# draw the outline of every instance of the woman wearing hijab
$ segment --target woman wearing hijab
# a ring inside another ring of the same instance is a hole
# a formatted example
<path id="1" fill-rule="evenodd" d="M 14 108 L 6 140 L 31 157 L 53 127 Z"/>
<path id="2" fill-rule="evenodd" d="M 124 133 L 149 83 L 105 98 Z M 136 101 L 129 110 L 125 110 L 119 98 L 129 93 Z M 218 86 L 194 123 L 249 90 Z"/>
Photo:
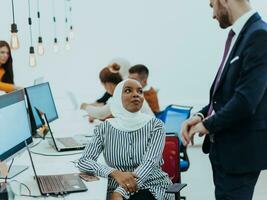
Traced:
<path id="1" fill-rule="evenodd" d="M 119 83 L 115 89 L 110 106 L 111 111 L 114 118 L 109 119 L 97 126 L 94 131 L 95 135 L 89 143 L 79 161 L 78 166 L 81 171 L 92 173 L 98 176 L 109 178 L 108 183 L 108 200 L 121 200 L 125 199 L 136 200 L 172 200 L 175 196 L 165 193 L 166 189 L 171 183 L 168 175 L 161 170 L 161 165 L 163 164 L 162 155 L 165 139 L 165 135 L 163 125 L 161 121 L 149 115 L 140 112 L 144 100 L 142 86 L 136 80 L 128 79 Z M 102 152 L 107 165 L 103 165 L 97 162 L 98 157 Z"/>
<path id="2" fill-rule="evenodd" d="M 110 94 L 111 98 L 112 98 L 114 91 L 117 85 L 122 81 L 122 77 L 120 73 L 120 67 L 118 64 L 114 63 L 102 69 L 99 76 L 100 80 L 106 91 Z M 85 111 L 86 111 L 89 117 L 89 122 L 93 122 L 94 120 L 95 119 L 104 120 L 113 116 L 111 112 L 110 106 L 108 101 L 106 105 L 102 106 L 92 104 L 82 103 L 80 108 Z M 141 112 L 154 116 L 154 114 L 150 108 L 147 102 L 145 101 L 141 109 Z"/>

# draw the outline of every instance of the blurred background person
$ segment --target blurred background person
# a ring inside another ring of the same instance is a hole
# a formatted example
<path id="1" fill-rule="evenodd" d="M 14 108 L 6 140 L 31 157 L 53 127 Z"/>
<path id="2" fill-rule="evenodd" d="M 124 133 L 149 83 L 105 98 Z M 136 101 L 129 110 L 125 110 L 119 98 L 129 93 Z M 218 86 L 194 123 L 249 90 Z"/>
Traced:
<path id="1" fill-rule="evenodd" d="M 144 65 L 140 64 L 139 64 L 132 66 L 129 70 L 129 78 L 139 81 L 143 88 L 144 96 L 145 99 L 153 112 L 156 113 L 160 112 L 160 109 L 158 99 L 157 92 L 153 87 L 149 86 L 147 82 L 148 78 L 149 72 L 148 68 Z"/>
<path id="2" fill-rule="evenodd" d="M 13 63 L 13 61 L 9 44 L 5 41 L 0 41 L 0 91 L 4 92 L 6 93 L 11 92 L 17 89 L 20 89 L 20 87 L 14 85 Z"/>

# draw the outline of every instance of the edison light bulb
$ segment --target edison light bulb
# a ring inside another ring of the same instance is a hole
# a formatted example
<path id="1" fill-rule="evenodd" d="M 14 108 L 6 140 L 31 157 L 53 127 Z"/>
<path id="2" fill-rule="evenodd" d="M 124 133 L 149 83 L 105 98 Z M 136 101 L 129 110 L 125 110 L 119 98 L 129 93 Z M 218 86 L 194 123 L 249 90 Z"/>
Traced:
<path id="1" fill-rule="evenodd" d="M 54 38 L 54 42 L 53 47 L 54 52 L 57 53 L 59 50 L 58 41 L 57 43 L 57 38 Z"/>
<path id="2" fill-rule="evenodd" d="M 37 47 L 38 53 L 38 55 L 43 56 L 44 54 L 44 47 L 42 43 L 38 43 Z"/>
<path id="3" fill-rule="evenodd" d="M 70 46 L 69 40 L 67 36 L 66 38 L 66 42 L 65 46 L 66 50 L 70 50 L 71 47 Z"/>
<path id="4" fill-rule="evenodd" d="M 36 57 L 34 51 L 34 47 L 31 46 L 30 48 L 29 63 L 31 67 L 35 67 L 36 65 Z"/>
<path id="5" fill-rule="evenodd" d="M 17 25 L 15 24 L 11 24 L 11 38 L 10 43 L 11 49 L 16 50 L 14 49 L 18 49 L 20 45 L 19 46 L 19 41 L 17 33 L 18 32 L 17 27 Z"/>
<path id="6" fill-rule="evenodd" d="M 72 26 L 70 26 L 70 29 L 69 38 L 72 39 L 74 38 L 74 31 Z"/>
<path id="7" fill-rule="evenodd" d="M 55 53 L 57 53 L 59 51 L 59 47 L 57 43 L 54 43 L 53 48 Z"/>
<path id="8" fill-rule="evenodd" d="M 39 53 L 37 54 L 41 56 L 44 55 L 44 47 L 42 41 L 42 37 L 39 37 L 38 39 L 37 52 Z"/>
<path id="9" fill-rule="evenodd" d="M 71 48 L 69 42 L 67 42 L 65 46 L 66 50 L 70 50 Z"/>

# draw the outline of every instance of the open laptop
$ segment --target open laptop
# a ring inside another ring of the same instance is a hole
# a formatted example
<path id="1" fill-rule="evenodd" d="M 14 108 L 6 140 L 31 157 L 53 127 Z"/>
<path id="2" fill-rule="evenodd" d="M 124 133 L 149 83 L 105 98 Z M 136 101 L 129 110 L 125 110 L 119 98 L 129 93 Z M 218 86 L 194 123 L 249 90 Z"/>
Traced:
<path id="1" fill-rule="evenodd" d="M 29 110 L 32 128 L 33 135 L 37 129 L 41 128 L 44 124 L 45 119 L 42 119 L 42 114 L 45 114 L 46 118 L 46 125 L 48 126 L 50 122 L 54 121 L 54 120 L 58 119 L 57 109 L 56 108 L 50 87 L 48 82 L 44 83 L 25 88 L 25 90 L 29 106 Z M 69 137 L 55 138 L 50 128 L 52 140 L 50 144 L 55 147 L 57 151 L 79 150 L 85 148 L 88 139 L 84 137 Z"/>
<path id="2" fill-rule="evenodd" d="M 41 194 L 46 196 L 51 195 L 60 195 L 70 193 L 87 191 L 87 187 L 86 186 L 80 178 L 78 173 L 67 174 L 53 175 L 48 175 L 38 176 L 36 172 L 33 160 L 28 146 L 26 142 L 25 142 L 29 155 L 31 163 L 34 173 L 34 177 L 37 182 L 37 184 Z"/>
<path id="3" fill-rule="evenodd" d="M 78 137 L 69 137 L 55 138 L 51 129 L 50 126 L 49 122 L 45 113 L 42 112 L 36 108 L 35 109 L 39 117 L 44 124 L 44 125 L 48 127 L 48 131 L 50 132 L 51 138 L 49 138 L 49 144 L 55 148 L 58 152 L 62 151 L 75 150 L 80 150 L 84 149 L 88 141 L 85 137 L 81 137 L 79 141 Z"/>

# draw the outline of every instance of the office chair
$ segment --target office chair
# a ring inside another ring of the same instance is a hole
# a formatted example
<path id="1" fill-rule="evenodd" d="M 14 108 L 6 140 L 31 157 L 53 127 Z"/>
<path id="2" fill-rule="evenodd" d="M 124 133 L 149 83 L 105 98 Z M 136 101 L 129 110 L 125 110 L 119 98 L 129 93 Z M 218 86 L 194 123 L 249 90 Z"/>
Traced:
<path id="1" fill-rule="evenodd" d="M 174 193 L 175 195 L 175 200 L 179 200 L 181 199 L 180 195 L 180 191 L 184 186 L 185 188 L 186 184 L 181 184 L 179 164 L 178 166 L 177 164 L 179 160 L 179 141 L 178 137 L 174 134 L 170 135 L 170 134 L 166 136 L 165 145 L 163 153 L 163 157 L 164 163 L 162 166 L 162 170 L 168 174 L 173 184 L 169 187 L 179 188 L 174 191 L 169 193 Z"/>
<path id="2" fill-rule="evenodd" d="M 187 154 L 187 150 L 185 146 L 181 143 L 181 139 L 180 130 L 182 125 L 184 121 L 190 117 L 191 111 L 193 107 L 192 106 L 188 106 L 178 105 L 170 104 L 172 105 L 167 106 L 164 111 L 160 112 L 156 117 L 162 120 L 165 124 L 165 129 L 167 136 L 170 132 L 171 134 L 175 133 L 179 138 L 180 144 L 180 171 L 182 172 L 187 171 L 190 165 L 190 162 Z"/>

